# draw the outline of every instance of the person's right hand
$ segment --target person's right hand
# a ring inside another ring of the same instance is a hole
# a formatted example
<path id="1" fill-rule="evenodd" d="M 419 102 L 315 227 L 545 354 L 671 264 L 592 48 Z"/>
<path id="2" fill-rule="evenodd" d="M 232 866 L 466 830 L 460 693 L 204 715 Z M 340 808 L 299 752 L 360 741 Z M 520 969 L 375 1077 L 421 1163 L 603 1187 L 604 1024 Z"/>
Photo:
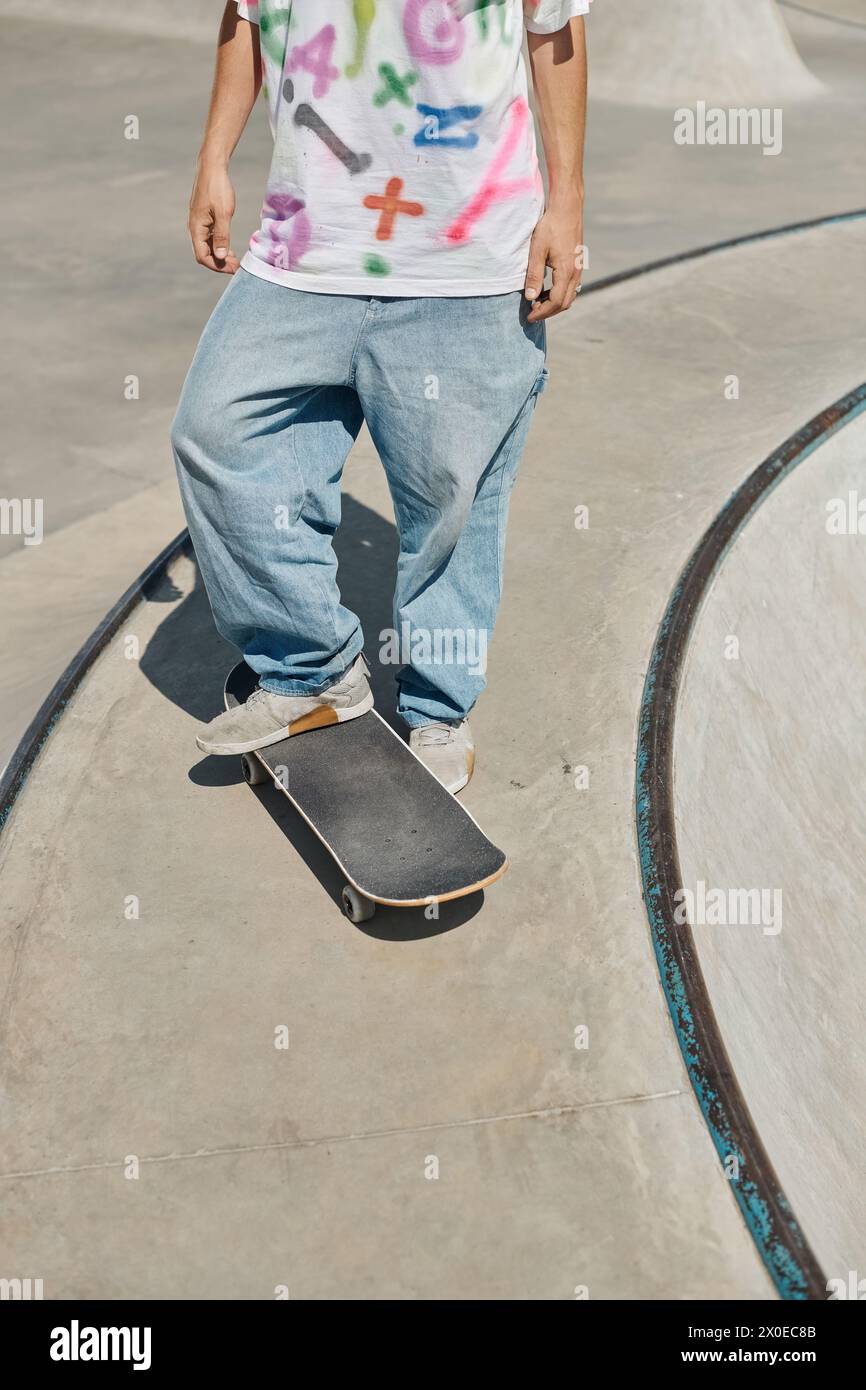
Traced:
<path id="1" fill-rule="evenodd" d="M 188 226 L 196 260 L 208 269 L 219 273 L 234 274 L 241 264 L 232 252 L 230 245 L 230 227 L 235 208 L 235 195 L 227 167 L 222 165 L 200 164 L 191 196 Z"/>

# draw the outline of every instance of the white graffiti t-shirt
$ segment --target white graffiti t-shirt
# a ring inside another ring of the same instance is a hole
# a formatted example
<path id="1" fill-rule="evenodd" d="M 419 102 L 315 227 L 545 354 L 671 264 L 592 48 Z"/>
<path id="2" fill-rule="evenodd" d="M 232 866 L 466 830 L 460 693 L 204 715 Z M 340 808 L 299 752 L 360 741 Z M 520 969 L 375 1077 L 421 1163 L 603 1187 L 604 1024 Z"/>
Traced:
<path id="1" fill-rule="evenodd" d="M 250 272 L 293 288 L 331 293 L 420 296 L 464 296 L 506 293 L 524 286 L 530 236 L 544 206 L 522 49 L 523 24 L 536 33 L 554 32 L 589 9 L 590 0 L 258 0 L 239 0 L 240 17 L 259 24 L 265 88 L 275 145 L 261 225 L 241 263 Z"/>

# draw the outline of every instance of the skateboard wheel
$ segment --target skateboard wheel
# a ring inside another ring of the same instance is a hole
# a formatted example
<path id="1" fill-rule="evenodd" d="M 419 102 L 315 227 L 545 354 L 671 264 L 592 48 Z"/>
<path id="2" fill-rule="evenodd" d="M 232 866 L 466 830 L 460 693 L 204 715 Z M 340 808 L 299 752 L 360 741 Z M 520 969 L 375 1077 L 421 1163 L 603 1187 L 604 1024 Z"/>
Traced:
<path id="1" fill-rule="evenodd" d="M 262 784 L 269 780 L 268 773 L 256 756 L 252 754 L 245 754 L 240 757 L 244 779 L 252 786 Z"/>
<path id="2" fill-rule="evenodd" d="M 343 910 L 348 919 L 353 922 L 358 922 L 369 920 L 375 914 L 376 904 L 359 893 L 351 885 L 347 884 L 342 888 L 341 901 Z"/>

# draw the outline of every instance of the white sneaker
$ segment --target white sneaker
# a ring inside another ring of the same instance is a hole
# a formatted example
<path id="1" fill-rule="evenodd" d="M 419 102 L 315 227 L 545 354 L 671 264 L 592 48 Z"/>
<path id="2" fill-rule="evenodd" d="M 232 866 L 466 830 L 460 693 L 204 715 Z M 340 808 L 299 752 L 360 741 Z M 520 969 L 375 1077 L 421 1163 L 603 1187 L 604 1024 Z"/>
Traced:
<path id="1" fill-rule="evenodd" d="M 474 743 L 468 720 L 455 723 L 435 722 L 410 730 L 409 746 L 436 778 L 452 793 L 457 793 L 465 787 L 473 774 L 475 757 Z"/>
<path id="2" fill-rule="evenodd" d="M 214 718 L 196 739 L 197 746 L 205 753 L 220 755 L 241 754 L 265 747 L 306 731 L 357 718 L 372 708 L 374 702 L 368 681 L 369 671 L 363 656 L 359 656 L 349 670 L 336 682 L 315 696 L 280 695 L 258 687 L 245 703 Z"/>

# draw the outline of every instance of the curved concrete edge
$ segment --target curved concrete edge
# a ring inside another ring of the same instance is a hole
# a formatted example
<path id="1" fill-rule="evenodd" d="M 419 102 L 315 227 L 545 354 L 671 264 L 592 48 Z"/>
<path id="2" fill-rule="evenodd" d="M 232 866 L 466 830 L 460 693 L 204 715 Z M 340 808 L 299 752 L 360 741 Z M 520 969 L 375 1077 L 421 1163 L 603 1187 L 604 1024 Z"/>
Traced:
<path id="1" fill-rule="evenodd" d="M 854 12 L 845 14 L 837 12 L 846 8 L 846 0 L 831 0 L 831 9 L 821 9 L 814 0 L 810 3 L 800 3 L 800 0 L 777 0 L 782 9 L 806 15 L 813 19 L 866 31 L 866 14 L 861 0 L 856 0 L 854 5 L 848 0 L 848 8 Z"/>
<path id="2" fill-rule="evenodd" d="M 592 94 L 602 99 L 654 107 L 689 106 L 701 99 L 711 105 L 737 106 L 816 98 L 826 89 L 804 63 L 775 0 L 729 0 L 722 6 L 714 0 L 668 0 L 652 7 L 651 19 L 645 0 L 621 0 L 596 6 L 587 27 Z"/>
<path id="3" fill-rule="evenodd" d="M 736 1160 L 736 1175 L 729 1178 L 747 1226 L 782 1298 L 826 1300 L 827 1280 L 805 1238 L 756 1129 L 728 1057 L 701 970 L 690 925 L 675 922 L 675 895 L 681 882 L 673 799 L 674 727 L 680 674 L 697 614 L 714 575 L 731 544 L 766 497 L 794 469 L 830 437 L 866 410 L 866 385 L 862 383 L 812 419 L 763 461 L 736 491 L 703 536 L 685 566 L 662 619 L 647 672 L 639 720 L 636 781 L 636 825 L 644 898 L 663 988 L 685 1065 L 722 1164 Z"/>
<path id="4" fill-rule="evenodd" d="M 585 284 L 583 291 L 584 295 L 621 284 L 649 273 L 704 258 L 712 254 L 763 241 L 806 231 L 820 227 L 860 220 L 866 217 L 866 207 L 826 215 L 803 221 L 776 226 L 696 247 L 624 270 Z"/>
<path id="5" fill-rule="evenodd" d="M 793 1210 L 830 1282 L 863 1266 L 866 1252 L 866 1205 L 863 1200 L 863 1156 L 866 1151 L 866 1050 L 862 1048 L 866 939 L 861 926 L 866 895 L 866 834 L 856 756 L 866 718 L 866 651 L 859 637 L 866 629 L 866 547 L 851 521 L 852 494 L 862 496 L 866 411 L 820 445 L 804 466 L 793 470 L 752 515 L 719 568 L 697 616 L 680 679 L 674 745 L 674 797 L 683 893 L 697 905 L 692 927 L 698 956 L 725 1045 L 754 1120 Z M 770 929 L 750 913 L 704 911 L 702 897 L 716 885 L 737 905 L 739 884 L 776 884 Z M 824 399 L 841 394 L 848 382 L 837 380 Z M 849 509 L 846 526 L 841 525 L 842 499 Z"/>
<path id="6" fill-rule="evenodd" d="M 185 529 L 161 551 L 122 595 L 82 646 L 55 683 L 24 733 L 0 779 L 0 832 L 4 828 L 14 804 L 45 744 L 70 699 L 95 661 L 130 613 L 146 595 L 148 588 L 162 578 L 172 562 L 190 546 L 189 534 Z"/>

